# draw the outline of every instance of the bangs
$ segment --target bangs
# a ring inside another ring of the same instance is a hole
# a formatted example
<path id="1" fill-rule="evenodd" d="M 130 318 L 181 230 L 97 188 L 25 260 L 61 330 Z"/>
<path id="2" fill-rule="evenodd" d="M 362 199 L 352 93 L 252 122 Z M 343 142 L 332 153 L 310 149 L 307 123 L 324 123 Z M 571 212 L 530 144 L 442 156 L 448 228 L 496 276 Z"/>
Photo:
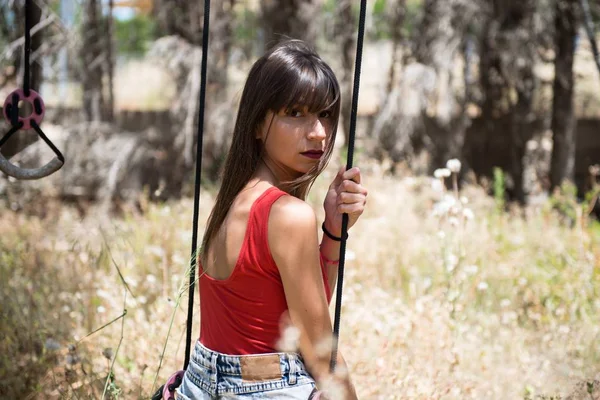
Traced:
<path id="1" fill-rule="evenodd" d="M 308 62 L 289 69 L 285 73 L 280 75 L 281 79 L 276 86 L 282 89 L 274 92 L 271 104 L 272 111 L 278 112 L 282 110 L 287 110 L 295 107 L 299 107 L 306 110 L 310 113 L 317 113 L 327 110 L 332 110 L 336 116 L 339 109 L 339 100 L 340 96 L 338 83 L 332 71 L 318 67 L 318 66 Z"/>

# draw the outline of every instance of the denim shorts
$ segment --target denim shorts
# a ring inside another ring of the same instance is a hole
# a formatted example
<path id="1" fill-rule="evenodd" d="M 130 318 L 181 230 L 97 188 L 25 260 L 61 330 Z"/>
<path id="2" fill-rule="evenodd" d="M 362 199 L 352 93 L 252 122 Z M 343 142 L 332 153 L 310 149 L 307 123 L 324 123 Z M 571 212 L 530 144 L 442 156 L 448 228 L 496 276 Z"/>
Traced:
<path id="1" fill-rule="evenodd" d="M 176 392 L 175 400 L 234 399 L 298 399 L 307 400 L 315 387 L 315 382 L 307 371 L 301 356 L 295 353 L 274 353 L 251 355 L 228 355 L 213 351 L 205 347 L 198 341 L 195 346 L 190 362 L 180 386 Z"/>

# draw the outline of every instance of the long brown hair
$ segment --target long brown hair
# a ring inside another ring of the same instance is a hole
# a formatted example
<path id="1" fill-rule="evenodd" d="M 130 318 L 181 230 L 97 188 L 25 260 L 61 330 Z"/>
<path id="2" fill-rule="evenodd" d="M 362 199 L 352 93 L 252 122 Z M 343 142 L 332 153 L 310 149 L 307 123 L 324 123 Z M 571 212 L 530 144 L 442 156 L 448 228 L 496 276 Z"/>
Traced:
<path id="1" fill-rule="evenodd" d="M 222 175 L 222 183 L 204 233 L 200 252 L 202 260 L 212 239 L 220 228 L 235 198 L 251 178 L 258 166 L 263 154 L 264 147 L 256 135 L 265 120 L 269 110 L 275 113 L 296 106 L 303 106 L 311 113 L 318 113 L 328 109 L 331 113 L 333 128 L 322 158 L 310 171 L 296 179 L 280 183 L 280 188 L 293 196 L 304 200 L 316 178 L 326 167 L 332 154 L 338 123 L 340 108 L 340 93 L 339 84 L 332 70 L 313 49 L 300 40 L 286 40 L 276 45 L 254 63 L 248 75 L 240 102 L 230 150 L 227 156 Z"/>

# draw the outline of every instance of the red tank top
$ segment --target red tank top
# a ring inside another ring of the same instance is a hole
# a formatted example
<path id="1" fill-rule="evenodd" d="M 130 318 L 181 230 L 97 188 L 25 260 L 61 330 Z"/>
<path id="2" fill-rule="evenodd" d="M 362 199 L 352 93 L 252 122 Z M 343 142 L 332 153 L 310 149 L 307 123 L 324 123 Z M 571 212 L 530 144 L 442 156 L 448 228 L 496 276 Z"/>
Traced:
<path id="1" fill-rule="evenodd" d="M 209 349 L 226 354 L 239 355 L 276 352 L 276 344 L 280 336 L 280 320 L 287 307 L 282 281 L 276 264 L 269 249 L 267 231 L 269 214 L 272 204 L 282 196 L 288 194 L 272 186 L 258 197 L 251 207 L 244 239 L 237 262 L 229 278 L 221 281 L 202 273 L 199 281 L 201 320 L 200 342 Z M 332 299 L 324 264 L 321 259 L 321 265 L 328 302 Z"/>

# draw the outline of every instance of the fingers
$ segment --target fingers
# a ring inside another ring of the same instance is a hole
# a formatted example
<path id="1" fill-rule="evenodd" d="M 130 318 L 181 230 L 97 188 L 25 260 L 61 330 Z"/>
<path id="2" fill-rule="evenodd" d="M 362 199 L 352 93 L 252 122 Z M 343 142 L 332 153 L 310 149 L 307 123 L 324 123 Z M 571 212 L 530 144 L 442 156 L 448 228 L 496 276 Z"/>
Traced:
<path id="1" fill-rule="evenodd" d="M 361 193 L 355 193 L 343 192 L 338 195 L 338 204 L 350 204 L 357 203 L 362 204 L 366 203 L 366 195 Z"/>
<path id="2" fill-rule="evenodd" d="M 360 170 L 358 167 L 354 167 L 346 171 L 344 171 L 342 176 L 343 180 L 351 180 L 359 184 L 361 183 L 361 177 Z"/>
<path id="3" fill-rule="evenodd" d="M 339 195 L 343 193 L 356 193 L 361 194 L 365 196 L 368 194 L 367 189 L 360 184 L 355 182 L 351 180 L 344 180 L 342 183 L 337 186 L 336 190 L 338 194 Z"/>
<path id="4" fill-rule="evenodd" d="M 351 215 L 361 215 L 364 210 L 364 203 L 353 203 L 351 204 L 340 204 L 337 206 L 337 210 L 340 214 L 344 214 L 345 213 Z"/>
<path id="5" fill-rule="evenodd" d="M 333 183 L 334 186 L 339 186 L 339 185 L 344 179 L 345 168 L 346 167 L 342 166 L 338 169 L 338 171 L 334 180 Z"/>
<path id="6" fill-rule="evenodd" d="M 361 183 L 361 179 L 360 170 L 358 167 L 354 167 L 346 171 L 345 166 L 341 166 L 338 171 L 335 178 L 333 183 L 337 186 L 338 185 L 345 180 L 351 180 L 359 184 Z"/>

